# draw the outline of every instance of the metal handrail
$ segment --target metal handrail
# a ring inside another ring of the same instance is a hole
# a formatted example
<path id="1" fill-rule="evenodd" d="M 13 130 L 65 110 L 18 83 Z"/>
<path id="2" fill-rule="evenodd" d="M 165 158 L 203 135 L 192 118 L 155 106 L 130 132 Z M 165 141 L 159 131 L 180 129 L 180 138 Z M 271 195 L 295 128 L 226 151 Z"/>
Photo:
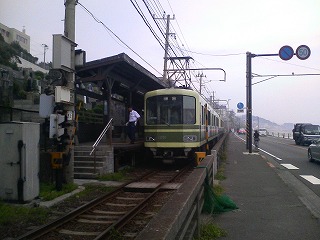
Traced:
<path id="1" fill-rule="evenodd" d="M 111 125 L 111 123 L 113 119 L 114 118 L 111 118 L 108 123 L 99 136 L 96 141 L 92 146 L 93 149 L 92 150 L 90 153 L 90 157 L 94 151 L 99 144 L 102 139 Z"/>

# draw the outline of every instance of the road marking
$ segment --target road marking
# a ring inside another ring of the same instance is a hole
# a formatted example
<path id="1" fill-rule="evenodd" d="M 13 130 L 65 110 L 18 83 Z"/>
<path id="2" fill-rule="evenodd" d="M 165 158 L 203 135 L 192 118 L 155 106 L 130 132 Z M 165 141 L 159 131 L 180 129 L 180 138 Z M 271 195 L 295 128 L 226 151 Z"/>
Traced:
<path id="1" fill-rule="evenodd" d="M 274 155 L 260 148 L 259 149 L 259 150 L 267 154 L 272 157 L 273 157 L 278 160 L 281 161 L 282 161 L 282 159 L 278 157 L 277 157 Z"/>
<path id="2" fill-rule="evenodd" d="M 251 153 L 247 152 L 243 152 L 244 155 L 259 155 L 259 153 L 257 152 L 253 152 Z"/>
<path id="3" fill-rule="evenodd" d="M 288 169 L 292 170 L 296 170 L 299 169 L 299 168 L 291 164 L 280 164 L 283 166 Z"/>
<path id="4" fill-rule="evenodd" d="M 320 179 L 317 178 L 311 175 L 300 175 L 300 176 L 311 183 L 316 185 L 320 185 Z"/>
<path id="5" fill-rule="evenodd" d="M 275 167 L 272 163 L 268 162 L 267 163 L 271 168 L 275 168 Z"/>
<path id="6" fill-rule="evenodd" d="M 263 152 L 276 159 L 279 161 L 282 161 L 282 159 L 278 157 L 277 157 L 274 155 L 260 148 L 258 148 L 259 150 Z M 245 140 L 240 137 L 236 135 L 238 138 L 244 142 L 246 142 L 246 140 Z"/>

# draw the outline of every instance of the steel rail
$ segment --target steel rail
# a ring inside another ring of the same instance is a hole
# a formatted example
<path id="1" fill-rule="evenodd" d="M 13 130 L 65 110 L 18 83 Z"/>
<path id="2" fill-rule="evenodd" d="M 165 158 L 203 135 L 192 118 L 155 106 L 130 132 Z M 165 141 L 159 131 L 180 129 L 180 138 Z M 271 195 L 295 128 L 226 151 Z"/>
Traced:
<path id="1" fill-rule="evenodd" d="M 18 239 L 16 240 L 29 239 L 37 239 L 48 233 L 69 222 L 78 216 L 94 207 L 107 200 L 111 198 L 123 190 L 124 187 L 134 182 L 139 181 L 152 175 L 157 171 L 150 171 L 145 174 L 135 179 L 121 185 L 114 190 L 99 197 L 85 204 L 74 210 L 68 214 L 61 217 L 51 222 L 33 230 L 22 235 L 15 239 Z"/>
<path id="2" fill-rule="evenodd" d="M 189 164 L 182 169 L 182 171 L 177 172 L 172 178 L 165 183 L 161 183 L 158 187 L 154 189 L 155 190 L 139 204 L 128 212 L 123 216 L 120 218 L 94 239 L 95 240 L 105 239 L 109 239 L 110 238 L 111 230 L 116 229 L 114 230 L 118 230 L 120 229 L 124 226 L 144 208 L 149 200 L 157 193 L 158 193 L 164 184 L 171 182 L 181 175 L 185 173 L 186 171 L 190 169 L 191 164 Z"/>

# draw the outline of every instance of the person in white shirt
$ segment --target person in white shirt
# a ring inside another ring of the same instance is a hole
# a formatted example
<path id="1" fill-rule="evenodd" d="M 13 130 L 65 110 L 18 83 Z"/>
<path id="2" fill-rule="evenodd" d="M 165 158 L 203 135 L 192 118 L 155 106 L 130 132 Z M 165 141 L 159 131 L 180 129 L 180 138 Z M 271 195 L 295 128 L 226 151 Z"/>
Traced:
<path id="1" fill-rule="evenodd" d="M 129 115 L 129 120 L 126 124 L 127 128 L 127 133 L 131 144 L 134 144 L 135 140 L 135 136 L 136 126 L 138 121 L 140 117 L 140 115 L 134 110 L 133 110 L 131 106 L 128 107 Z"/>

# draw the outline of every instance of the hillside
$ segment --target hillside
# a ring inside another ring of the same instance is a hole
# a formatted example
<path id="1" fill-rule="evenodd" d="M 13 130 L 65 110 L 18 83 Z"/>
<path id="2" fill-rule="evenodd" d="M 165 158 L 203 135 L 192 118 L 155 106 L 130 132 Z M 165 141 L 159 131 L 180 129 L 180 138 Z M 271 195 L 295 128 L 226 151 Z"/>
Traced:
<path id="1" fill-rule="evenodd" d="M 256 116 L 252 116 L 252 123 L 253 129 L 262 128 L 266 128 L 268 132 L 281 133 L 291 133 L 293 128 L 294 123 L 285 123 L 281 125 L 278 124 L 270 121 L 266 119 Z M 241 122 L 245 122 L 246 120 L 246 115 L 243 115 L 239 117 Z"/>

